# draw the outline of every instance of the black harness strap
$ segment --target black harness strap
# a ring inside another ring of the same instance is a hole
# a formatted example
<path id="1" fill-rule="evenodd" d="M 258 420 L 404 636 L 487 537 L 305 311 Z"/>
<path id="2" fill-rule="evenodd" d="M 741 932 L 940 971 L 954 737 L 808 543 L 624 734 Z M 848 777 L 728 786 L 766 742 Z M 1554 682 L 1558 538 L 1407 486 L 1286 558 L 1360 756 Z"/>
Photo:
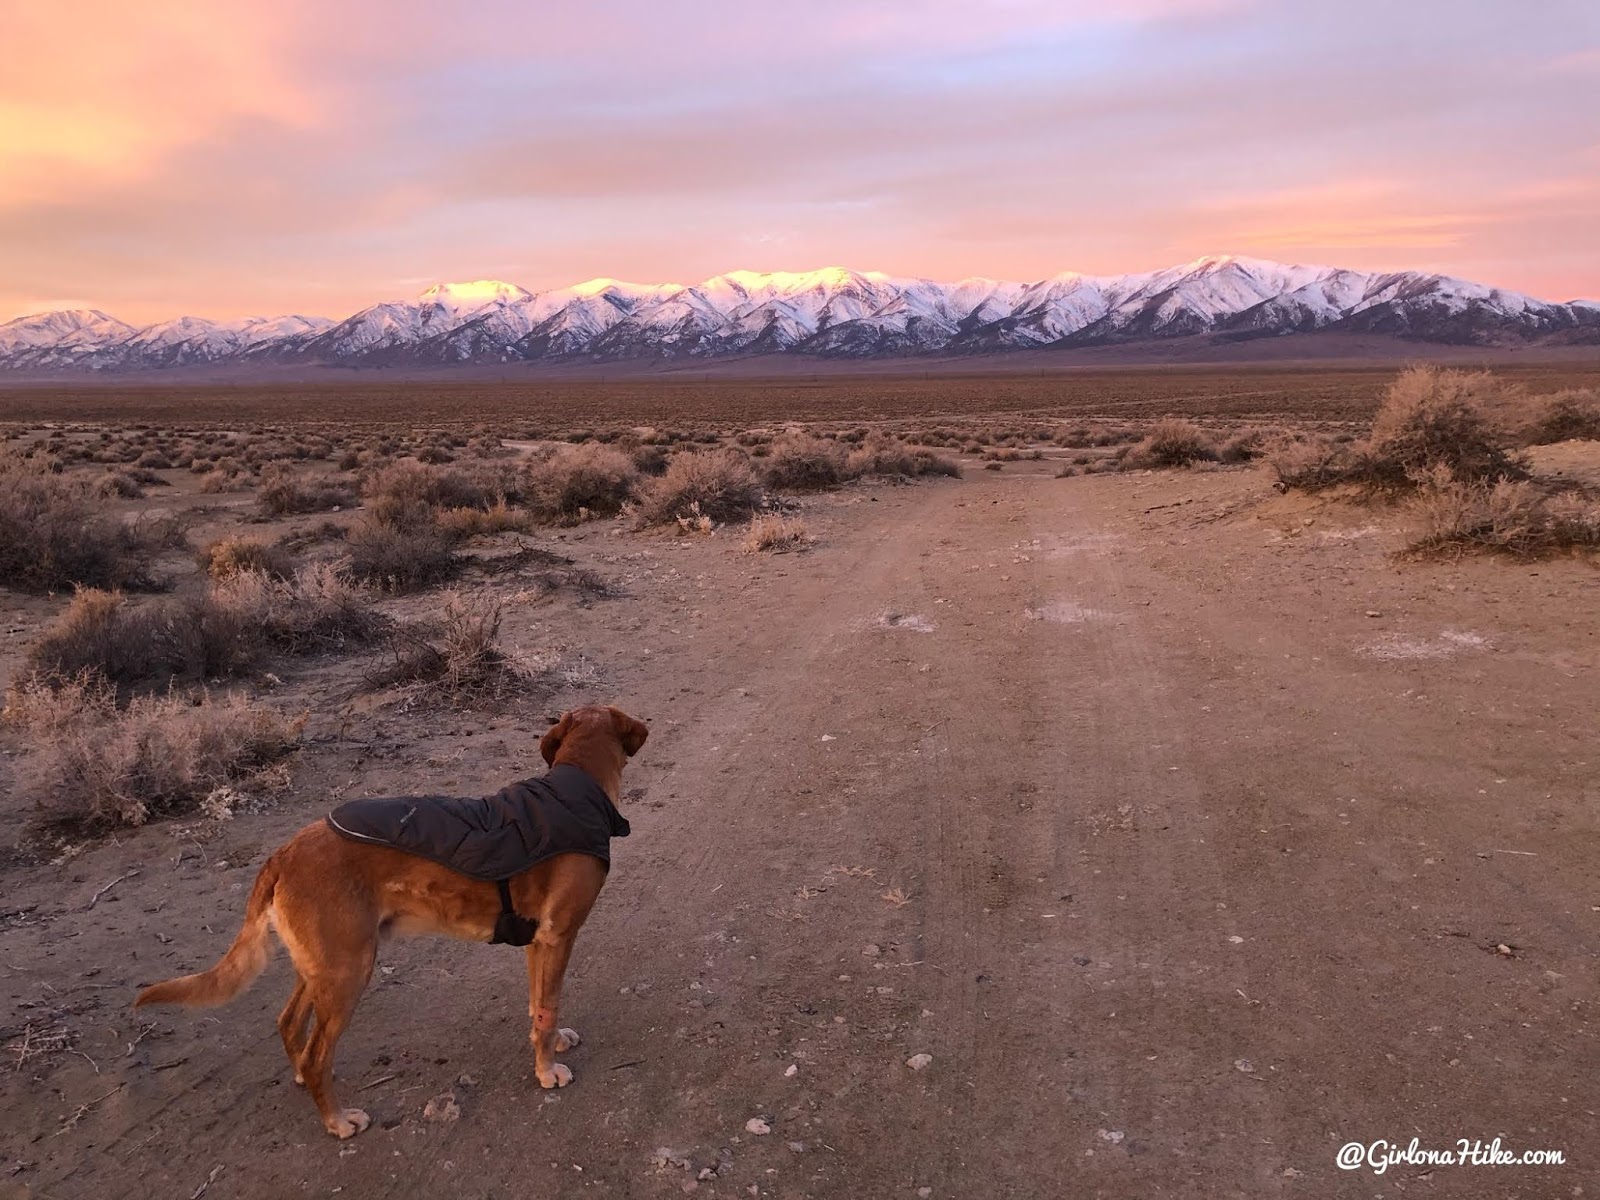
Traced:
<path id="1" fill-rule="evenodd" d="M 501 902 L 501 912 L 497 918 L 490 944 L 506 944 L 514 946 L 527 946 L 534 939 L 538 926 L 537 920 L 523 917 L 515 911 L 509 887 L 509 881 L 503 879 L 496 882 Z"/>

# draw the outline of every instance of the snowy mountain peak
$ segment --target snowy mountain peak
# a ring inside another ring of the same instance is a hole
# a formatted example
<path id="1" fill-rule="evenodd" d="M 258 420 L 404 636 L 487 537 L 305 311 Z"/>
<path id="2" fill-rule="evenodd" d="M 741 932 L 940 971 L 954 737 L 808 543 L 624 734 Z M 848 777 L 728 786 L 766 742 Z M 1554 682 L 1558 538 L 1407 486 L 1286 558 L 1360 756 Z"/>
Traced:
<path id="1" fill-rule="evenodd" d="M 932 354 L 984 354 L 1022 348 L 1084 346 L 1179 338 L 1229 342 L 1321 330 L 1470 345 L 1600 344 L 1600 303 L 1552 304 L 1510 291 L 1428 272 L 1366 272 L 1229 255 L 1208 255 L 1175 267 L 1123 275 L 1085 275 L 1071 271 L 1025 283 L 975 277 L 948 283 L 833 267 L 798 272 L 733 270 L 691 286 L 634 284 L 607 277 L 536 293 L 496 279 L 436 284 L 414 300 L 373 305 L 339 322 L 291 316 L 220 322 L 187 316 L 136 329 L 92 308 L 37 314 L 0 325 L 0 368 L 123 370 L 227 362 L 410 366 L 468 362 L 507 363 L 546 358 L 592 361 L 785 353 L 854 358 Z"/>
<path id="2" fill-rule="evenodd" d="M 133 333 L 134 328 L 97 309 L 80 308 L 25 315 L 0 326 L 0 355 L 22 350 L 39 349 L 119 340 Z"/>
<path id="3" fill-rule="evenodd" d="M 1240 255 L 1222 254 L 1202 256 L 1174 270 L 1188 272 L 1201 272 L 1215 270 L 1230 266 L 1236 266 L 1249 270 L 1282 270 L 1289 265 Z"/>
<path id="4" fill-rule="evenodd" d="M 892 283 L 892 277 L 880 272 L 858 272 L 840 267 L 827 267 L 803 272 L 757 272 L 745 270 L 732 271 L 707 282 L 708 286 L 722 279 L 731 282 L 751 292 L 768 290 L 777 294 L 798 294 L 821 289 L 837 289 L 857 284 L 862 281 L 877 284 Z"/>
<path id="5" fill-rule="evenodd" d="M 516 303 L 531 299 L 532 294 L 519 286 L 495 280 L 478 280 L 473 282 L 440 283 L 425 290 L 419 297 L 420 302 L 453 309 L 482 308 L 490 305 Z"/>
<path id="6" fill-rule="evenodd" d="M 609 294 L 614 294 L 631 297 L 641 297 L 653 295 L 664 295 L 681 290 L 681 285 L 671 284 L 648 285 L 629 283 L 609 277 L 598 277 L 572 286 L 564 290 L 568 293 L 581 297 L 590 297 Z"/>

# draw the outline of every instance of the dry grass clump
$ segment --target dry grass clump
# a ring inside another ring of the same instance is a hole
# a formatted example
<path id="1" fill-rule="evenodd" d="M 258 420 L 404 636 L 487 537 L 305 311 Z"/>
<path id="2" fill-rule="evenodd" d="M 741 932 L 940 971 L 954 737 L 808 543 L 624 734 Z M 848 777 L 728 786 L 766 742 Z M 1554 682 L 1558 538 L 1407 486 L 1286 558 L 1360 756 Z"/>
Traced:
<path id="1" fill-rule="evenodd" d="M 153 818 L 194 810 L 216 789 L 247 782 L 296 750 L 306 717 L 290 718 L 241 696 L 146 696 L 119 709 L 115 690 L 101 678 L 83 676 L 63 682 L 25 681 L 9 693 L 3 718 L 26 732 L 31 748 L 26 790 L 49 825 L 91 832 L 141 825 Z"/>
<path id="2" fill-rule="evenodd" d="M 849 452 L 840 443 L 803 432 L 788 432 L 772 440 L 761 466 L 762 479 L 769 489 L 791 491 L 815 491 L 838 487 L 850 477 L 847 461 Z"/>
<path id="3" fill-rule="evenodd" d="M 1490 482 L 1456 480 L 1444 468 L 1436 468 L 1422 484 L 1415 505 L 1421 528 L 1410 549 L 1427 554 L 1491 551 L 1526 557 L 1574 549 L 1600 547 L 1600 500 L 1573 493 L 1551 494 L 1528 482 L 1504 479 Z"/>
<path id="4" fill-rule="evenodd" d="M 466 507 L 444 510 L 437 515 L 435 525 L 446 537 L 456 540 L 464 540 L 473 536 L 486 536 L 509 531 L 520 532 L 528 529 L 532 522 L 532 516 L 524 511 L 511 508 L 503 499 L 486 509 Z"/>
<path id="5" fill-rule="evenodd" d="M 923 447 L 913 447 L 887 437 L 873 435 L 864 439 L 858 448 L 850 452 L 847 461 L 847 471 L 851 476 L 870 475 L 889 477 L 960 476 L 960 466 L 954 459 Z"/>
<path id="6" fill-rule="evenodd" d="M 82 588 L 68 607 L 28 648 L 26 664 L 39 679 L 65 681 L 91 673 L 125 692 L 163 688 L 174 683 L 238 677 L 253 672 L 267 652 L 304 653 L 368 641 L 378 633 L 383 621 L 370 608 L 370 593 L 330 564 L 315 564 L 281 580 L 254 570 L 240 570 L 214 582 L 204 594 L 188 597 L 163 597 L 136 605 L 119 592 Z"/>
<path id="7" fill-rule="evenodd" d="M 362 490 L 369 518 L 386 525 L 400 527 L 430 524 L 440 511 L 465 507 L 487 508 L 498 498 L 489 494 L 482 485 L 463 471 L 413 462 L 398 462 L 377 471 L 368 478 Z"/>
<path id="8" fill-rule="evenodd" d="M 640 441 L 640 443 L 625 447 L 637 471 L 642 475 L 655 477 L 664 473 L 670 461 L 670 455 L 663 445 L 647 441 Z"/>
<path id="9" fill-rule="evenodd" d="M 201 615 L 219 633 L 228 629 L 251 630 L 269 648 L 292 655 L 335 650 L 372 641 L 387 625 L 386 619 L 372 610 L 372 592 L 334 563 L 315 563 L 302 568 L 287 578 L 274 578 L 257 571 L 240 571 L 214 584 L 203 603 Z"/>
<path id="10" fill-rule="evenodd" d="M 460 560 L 454 550 L 455 537 L 432 521 L 424 524 L 391 524 L 368 516 L 352 525 L 346 534 L 347 568 L 355 580 L 394 591 L 416 590 L 451 578 L 460 567 Z"/>
<path id="11" fill-rule="evenodd" d="M 95 491 L 104 498 L 134 499 L 142 499 L 146 497 L 144 487 L 132 473 L 124 470 L 110 470 L 98 480 Z"/>
<path id="12" fill-rule="evenodd" d="M 477 495 L 476 506 L 485 508 L 500 504 L 520 505 L 526 500 L 528 477 L 525 460 L 520 455 L 514 456 L 495 451 L 495 457 L 473 457 L 458 463 L 453 472 Z"/>
<path id="13" fill-rule="evenodd" d="M 1566 389 L 1558 392 L 1532 398 L 1529 403 L 1531 410 L 1517 434 L 1518 445 L 1540 445 L 1569 440 L 1600 440 L 1600 397 L 1593 389 Z"/>
<path id="14" fill-rule="evenodd" d="M 206 546 L 199 556 L 201 566 L 213 580 L 222 580 L 242 572 L 255 572 L 278 578 L 288 577 L 293 571 L 292 559 L 283 547 L 255 537 L 236 535 L 219 539 Z"/>
<path id="15" fill-rule="evenodd" d="M 285 552 L 291 554 L 299 553 L 315 545 L 333 542 L 343 542 L 347 535 L 347 526 L 329 518 L 317 523 L 289 530 L 279 537 L 276 545 Z"/>
<path id="16" fill-rule="evenodd" d="M 749 518 L 762 501 L 762 490 L 748 459 L 740 452 L 725 448 L 680 453 L 674 457 L 663 475 L 644 484 L 639 497 L 640 516 L 648 524 L 670 524 L 681 519 L 703 519 L 709 522 L 725 523 Z"/>
<path id="17" fill-rule="evenodd" d="M 1262 457 L 1270 440 L 1269 431 L 1259 428 L 1249 428 L 1233 434 L 1217 446 L 1218 460 L 1224 463 L 1235 464 L 1250 462 Z"/>
<path id="18" fill-rule="evenodd" d="M 457 704 L 482 702 L 498 699 L 525 688 L 536 672 L 503 650 L 498 641 L 504 606 L 497 598 L 479 596 L 470 597 L 449 593 L 439 620 L 398 628 L 391 637 L 392 663 L 369 680 L 373 686 L 411 685 L 414 699 L 424 696 L 441 698 Z"/>
<path id="19" fill-rule="evenodd" d="M 813 541 L 803 520 L 797 517 L 774 514 L 760 514 L 751 519 L 743 544 L 744 549 L 749 553 L 772 552 L 784 552 L 802 549 Z"/>
<path id="20" fill-rule="evenodd" d="M 401 461 L 373 473 L 364 489 L 368 512 L 347 531 L 348 569 L 356 580 L 398 591 L 415 590 L 450 578 L 460 566 L 454 544 L 473 533 L 517 526 L 501 495 L 493 495 L 462 470 Z M 481 517 L 464 516 L 462 509 L 484 513 Z"/>
<path id="21" fill-rule="evenodd" d="M 46 627 L 30 646 L 25 660 L 30 670 L 41 678 L 64 681 L 89 673 L 124 688 L 147 683 L 165 683 L 180 675 L 201 676 L 206 665 L 204 648 L 194 645 L 200 626 L 189 606 L 175 600 L 158 600 L 143 606 L 130 604 L 121 592 L 86 587 L 78 591 L 67 609 Z"/>
<path id="22" fill-rule="evenodd" d="M 528 468 L 528 481 L 525 504 L 537 519 L 549 522 L 579 521 L 585 517 L 614 515 L 632 498 L 640 473 L 632 457 L 611 446 L 594 442 L 559 448 L 551 457 Z"/>
<path id="23" fill-rule="evenodd" d="M 1353 457 L 1347 445 L 1321 435 L 1303 436 L 1286 435 L 1266 445 L 1263 456 L 1273 473 L 1280 490 L 1296 489 L 1308 491 L 1317 491 L 1350 481 L 1353 467 Z"/>
<path id="24" fill-rule="evenodd" d="M 126 523 L 111 512 L 88 480 L 62 476 L 47 457 L 27 458 L 8 447 L 0 447 L 0 582 L 9 587 L 42 591 L 77 585 L 104 587 L 149 587 L 148 555 L 157 547 L 149 530 Z"/>
<path id="25" fill-rule="evenodd" d="M 262 469 L 257 501 L 264 513 L 277 516 L 326 511 L 352 506 L 356 500 L 356 493 L 348 482 L 328 479 L 309 479 L 284 462 L 271 462 Z"/>
<path id="26" fill-rule="evenodd" d="M 1132 448 L 1123 460 L 1124 465 L 1133 468 L 1169 468 L 1190 466 L 1198 462 L 1214 462 L 1221 456 L 1210 435 L 1192 422 L 1176 419 L 1164 419 L 1156 423 L 1145 438 Z"/>

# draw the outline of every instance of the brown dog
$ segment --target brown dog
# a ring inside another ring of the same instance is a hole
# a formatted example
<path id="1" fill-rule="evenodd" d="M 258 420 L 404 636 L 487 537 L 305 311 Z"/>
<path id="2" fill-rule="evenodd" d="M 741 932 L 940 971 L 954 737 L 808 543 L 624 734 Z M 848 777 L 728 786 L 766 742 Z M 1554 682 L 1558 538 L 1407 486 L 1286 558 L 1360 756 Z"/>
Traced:
<path id="1" fill-rule="evenodd" d="M 134 1004 L 172 1003 L 210 1007 L 232 1000 L 249 986 L 267 964 L 269 925 L 286 945 L 298 978 L 278 1021 L 285 1051 L 332 1134 L 345 1139 L 367 1128 L 371 1119 L 361 1110 L 339 1108 L 330 1086 L 335 1046 L 368 983 L 381 937 L 387 933 L 434 933 L 487 943 L 502 909 L 495 885 L 390 847 L 347 840 L 321 821 L 306 827 L 270 857 L 257 876 L 238 935 L 222 959 L 206 972 L 158 983 L 143 990 Z M 557 1027 L 560 990 L 574 940 L 606 880 L 607 864 L 585 853 L 564 853 L 536 864 L 509 881 L 516 912 L 537 919 L 537 931 L 526 949 L 535 1069 L 542 1088 L 566 1086 L 573 1074 L 553 1057 L 579 1043 L 577 1032 Z M 540 751 L 548 766 L 572 765 L 589 774 L 615 805 L 624 762 L 641 748 L 649 734 L 645 724 L 611 706 L 589 706 L 568 712 L 541 738 Z"/>

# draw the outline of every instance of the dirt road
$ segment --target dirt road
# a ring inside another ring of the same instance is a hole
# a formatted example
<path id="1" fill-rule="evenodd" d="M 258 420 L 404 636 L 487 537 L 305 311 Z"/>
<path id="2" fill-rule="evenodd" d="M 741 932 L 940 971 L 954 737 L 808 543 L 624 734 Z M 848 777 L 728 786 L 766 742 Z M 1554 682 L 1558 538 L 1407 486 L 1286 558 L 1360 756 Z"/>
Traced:
<path id="1" fill-rule="evenodd" d="M 579 537 L 572 552 L 628 579 L 628 597 L 540 619 L 592 645 L 616 701 L 653 720 L 653 737 L 625 780 L 634 837 L 615 846 L 613 876 L 579 942 L 561 1019 L 583 1032 L 571 1088 L 543 1094 L 533 1080 L 519 952 L 438 942 L 396 942 L 339 1051 L 342 1085 L 374 1115 L 374 1129 L 344 1146 L 327 1137 L 290 1079 L 272 1023 L 286 984 L 281 960 L 245 999 L 214 1013 L 159 1013 L 150 1031 L 123 1007 L 136 982 L 210 962 L 231 937 L 254 868 L 287 831 L 328 807 L 308 784 L 287 809 L 239 819 L 203 862 L 157 827 L 58 867 L 9 868 L 3 909 L 39 904 L 4 931 L 11 1002 L 77 1004 L 78 1050 L 5 1071 L 0 1194 L 73 1200 L 136 1196 L 344 1196 L 1196 1197 L 1581 1196 L 1600 1178 L 1594 996 L 1600 933 L 1594 716 L 1600 709 L 1600 615 L 1593 569 L 1578 563 L 1395 565 L 1361 516 L 1280 501 L 1253 472 L 1074 479 L 1011 470 L 944 485 L 848 492 L 810 506 L 820 544 L 808 554 L 753 561 L 719 543 Z M 475 723 L 463 716 L 429 746 L 448 771 L 382 755 L 307 764 L 308 779 L 361 776 L 354 794 L 449 783 L 470 794 L 514 778 L 539 732 L 504 727 L 440 746 Z M 1416 1139 L 1424 1150 L 1501 1137 L 1504 1150 L 1562 1149 L 1567 1166 L 1336 1168 L 1342 1144 Z M 150 864 L 87 913 L 91 893 L 132 861 Z M 427 1099 L 450 1089 L 460 1119 L 424 1120 Z"/>

